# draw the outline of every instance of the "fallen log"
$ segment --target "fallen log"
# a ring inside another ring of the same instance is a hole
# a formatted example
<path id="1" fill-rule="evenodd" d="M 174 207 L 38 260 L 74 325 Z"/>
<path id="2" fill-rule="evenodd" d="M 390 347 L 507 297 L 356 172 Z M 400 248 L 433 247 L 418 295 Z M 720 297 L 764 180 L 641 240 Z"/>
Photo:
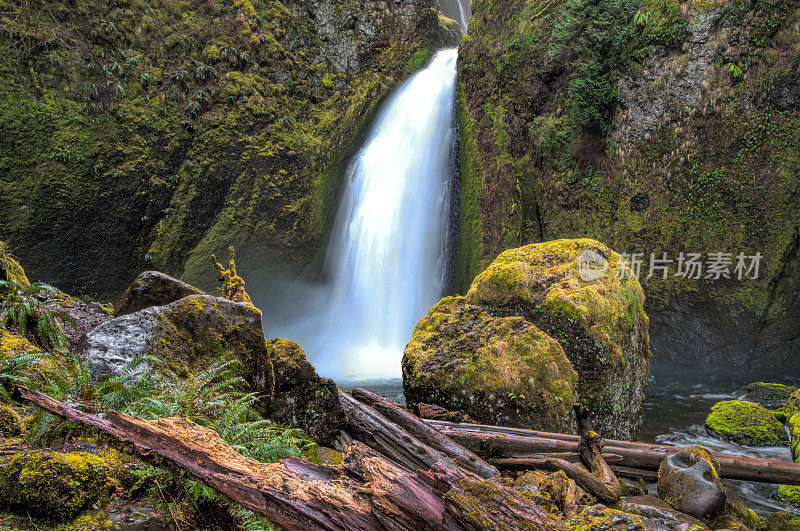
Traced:
<path id="1" fill-rule="evenodd" d="M 361 403 L 345 392 L 339 392 L 339 398 L 347 418 L 347 428 L 351 435 L 396 463 L 410 470 L 427 470 L 437 463 L 446 463 L 449 468 L 458 468 L 457 464 L 441 452 L 428 446 L 414 437 L 396 424 L 390 421 L 372 408 Z"/>
<path id="2" fill-rule="evenodd" d="M 439 429 L 443 434 L 497 466 L 530 467 L 524 461 L 526 454 L 537 454 L 559 452 L 578 452 L 579 436 L 503 427 L 463 424 L 426 420 L 425 422 Z M 710 452 L 720 462 L 720 474 L 722 478 L 778 484 L 800 485 L 800 463 L 770 459 L 755 458 L 719 452 Z M 649 471 L 657 471 L 664 458 L 679 451 L 680 447 L 616 440 L 605 440 L 604 453 L 620 455 L 614 464 L 619 467 Z M 495 458 L 505 458 L 502 465 Z"/>
<path id="3" fill-rule="evenodd" d="M 143 455 L 156 454 L 171 461 L 232 500 L 288 529 L 373 531 L 391 529 L 454 531 L 481 528 L 528 528 L 549 531 L 566 531 L 566 525 L 518 492 L 499 484 L 474 480 L 460 468 L 441 462 L 424 471 L 409 471 L 397 466 L 358 441 L 350 446 L 342 464 L 334 466 L 314 464 L 299 458 L 289 458 L 276 463 L 262 463 L 237 453 L 213 431 L 185 419 L 171 418 L 148 421 L 109 410 L 104 418 L 79 411 L 36 391 L 19 386 L 15 396 L 61 417 L 91 426 L 135 447 Z"/>
<path id="4" fill-rule="evenodd" d="M 474 453 L 459 445 L 436 429 L 424 423 L 417 417 L 381 396 L 361 388 L 354 388 L 351 392 L 353 398 L 366 405 L 371 407 L 390 421 L 395 423 L 403 429 L 425 444 L 448 456 L 459 466 L 474 473 L 483 478 L 488 479 L 501 476 L 499 471 Z"/>

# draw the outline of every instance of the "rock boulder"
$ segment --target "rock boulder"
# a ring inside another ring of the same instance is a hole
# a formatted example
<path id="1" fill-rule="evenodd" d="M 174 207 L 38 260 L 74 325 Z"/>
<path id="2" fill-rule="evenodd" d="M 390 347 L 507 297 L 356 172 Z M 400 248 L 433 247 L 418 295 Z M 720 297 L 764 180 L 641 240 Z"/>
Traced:
<path id="1" fill-rule="evenodd" d="M 202 291 L 188 284 L 156 271 L 145 271 L 139 275 L 127 289 L 114 314 L 117 317 L 130 314 L 149 307 L 166 305 L 190 295 L 204 295 Z"/>
<path id="2" fill-rule="evenodd" d="M 726 502 L 726 490 L 718 473 L 719 463 L 703 446 L 691 446 L 665 458 L 659 469 L 657 487 L 659 497 L 665 501 L 676 510 L 702 520 L 712 520 L 721 514 Z"/>
<path id="3" fill-rule="evenodd" d="M 752 402 L 732 400 L 718 402 L 713 406 L 705 422 L 706 430 L 712 435 L 734 443 L 751 446 L 774 446 L 785 442 L 788 438 L 783 425 L 776 417 L 776 415 L 759 404 Z"/>
<path id="4" fill-rule="evenodd" d="M 448 297 L 437 303 L 417 325 L 403 357 L 403 382 L 406 399 L 411 406 L 419 402 L 435 404 L 451 410 L 463 410 L 480 423 L 562 431 L 572 429 L 571 413 L 578 377 L 559 343 L 521 317 L 494 317 L 479 306 L 468 304 L 464 297 Z"/>
<path id="5" fill-rule="evenodd" d="M 275 375 L 275 393 L 269 408 L 261 409 L 263 413 L 274 421 L 304 429 L 319 445 L 330 445 L 345 425 L 346 418 L 338 397 L 338 388 L 332 380 L 318 376 L 315 370 L 298 344 L 284 339 L 276 338 L 266 342 L 267 356 L 272 362 Z"/>
<path id="6" fill-rule="evenodd" d="M 649 365 L 648 320 L 643 308 L 644 294 L 626 262 L 615 252 L 593 239 L 549 241 L 504 252 L 474 280 L 465 298 L 445 298 L 419 322 L 407 347 L 403 363 L 404 388 L 409 402 L 428 402 L 452 409 L 463 409 L 478 421 L 545 429 L 574 430 L 569 410 L 576 399 L 589 406 L 596 429 L 605 437 L 627 438 L 633 435 L 640 422 L 642 398 Z"/>
<path id="7" fill-rule="evenodd" d="M 148 354 L 153 356 L 178 375 L 186 375 L 205 368 L 214 360 L 224 355 L 231 355 L 242 362 L 245 378 L 253 390 L 262 394 L 267 401 L 272 395 L 274 380 L 272 365 L 266 346 L 262 328 L 261 312 L 250 304 L 233 302 L 227 299 L 205 295 L 191 295 L 166 305 L 151 307 L 107 321 L 84 336 L 77 349 L 89 358 L 90 365 L 95 375 L 119 372 L 137 356 Z"/>

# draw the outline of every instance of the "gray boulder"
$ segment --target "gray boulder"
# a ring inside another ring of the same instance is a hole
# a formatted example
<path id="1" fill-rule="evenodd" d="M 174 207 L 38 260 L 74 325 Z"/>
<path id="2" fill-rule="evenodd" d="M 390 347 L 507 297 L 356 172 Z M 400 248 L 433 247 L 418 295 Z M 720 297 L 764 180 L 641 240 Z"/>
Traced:
<path id="1" fill-rule="evenodd" d="M 190 295 L 204 295 L 201 290 L 165 274 L 155 271 L 145 271 L 139 275 L 127 289 L 115 312 L 116 317 L 130 314 L 150 307 L 167 305 Z"/>

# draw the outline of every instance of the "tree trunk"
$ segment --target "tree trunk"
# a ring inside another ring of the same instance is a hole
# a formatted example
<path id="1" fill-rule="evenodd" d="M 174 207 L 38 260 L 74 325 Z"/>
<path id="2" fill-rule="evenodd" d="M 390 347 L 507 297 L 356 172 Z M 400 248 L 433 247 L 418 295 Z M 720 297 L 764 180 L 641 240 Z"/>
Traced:
<path id="1" fill-rule="evenodd" d="M 425 421 L 456 442 L 498 466 L 509 467 L 531 467 L 531 459 L 540 458 L 542 453 L 564 452 L 575 453 L 579 451 L 579 436 L 520 429 L 470 424 L 459 424 L 440 421 Z M 754 458 L 718 452 L 710 452 L 720 462 L 720 474 L 723 478 L 766 483 L 800 485 L 800 463 L 769 459 Z M 612 454 L 620 456 L 613 460 L 612 469 L 639 469 L 643 471 L 657 471 L 664 458 L 678 451 L 682 448 L 663 445 L 613 440 L 605 440 L 604 454 Z M 630 473 L 622 472 L 626 477 L 631 477 Z"/>

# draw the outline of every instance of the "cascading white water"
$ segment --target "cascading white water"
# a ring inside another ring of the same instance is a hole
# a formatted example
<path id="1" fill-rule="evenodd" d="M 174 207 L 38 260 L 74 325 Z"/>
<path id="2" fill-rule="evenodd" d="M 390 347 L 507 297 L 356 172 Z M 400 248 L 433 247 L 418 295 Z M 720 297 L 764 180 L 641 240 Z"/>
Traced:
<path id="1" fill-rule="evenodd" d="M 455 91 L 457 49 L 438 51 L 429 66 L 415 74 L 391 96 L 377 120 L 368 140 L 348 170 L 345 190 L 332 233 L 327 262 L 332 275 L 332 291 L 324 332 L 310 358 L 320 373 L 333 378 L 390 378 L 399 376 L 403 349 L 416 323 L 443 294 L 446 280 L 446 244 L 450 213 L 450 163 L 454 148 L 455 132 L 452 127 Z"/>

